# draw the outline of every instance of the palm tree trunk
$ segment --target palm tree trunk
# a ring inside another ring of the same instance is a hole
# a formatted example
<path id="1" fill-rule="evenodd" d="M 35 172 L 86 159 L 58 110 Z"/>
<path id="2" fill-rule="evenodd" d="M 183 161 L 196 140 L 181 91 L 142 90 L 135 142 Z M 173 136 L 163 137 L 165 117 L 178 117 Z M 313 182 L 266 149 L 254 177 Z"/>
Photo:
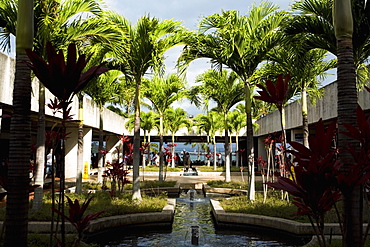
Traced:
<path id="1" fill-rule="evenodd" d="M 104 166 L 103 162 L 104 162 L 103 158 L 103 154 L 100 152 L 99 151 L 104 149 L 103 148 L 104 137 L 103 122 L 102 114 L 103 108 L 101 107 L 99 107 L 99 136 L 98 153 L 98 183 L 103 183 L 103 166 Z"/>
<path id="2" fill-rule="evenodd" d="M 31 137 L 30 133 L 31 127 L 30 109 L 31 95 L 31 83 L 30 71 L 24 62 L 29 60 L 26 54 L 18 54 L 16 58 L 16 70 L 13 94 L 13 113 L 11 119 L 10 139 L 9 148 L 9 159 L 8 176 L 9 182 L 7 194 L 6 208 L 5 237 L 5 246 L 27 246 L 28 220 L 29 192 L 29 175 L 30 161 Z"/>
<path id="3" fill-rule="evenodd" d="M 240 157 L 239 148 L 239 138 L 237 133 L 236 135 L 236 167 L 239 167 L 239 161 Z"/>
<path id="4" fill-rule="evenodd" d="M 252 110 L 251 89 L 249 83 L 250 82 L 245 82 L 246 107 L 247 125 L 247 157 L 248 167 L 249 179 L 248 190 L 249 200 L 254 201 L 255 199 L 255 182 L 254 161 L 254 147 L 252 117 L 252 113 L 251 108 Z"/>
<path id="5" fill-rule="evenodd" d="M 217 137 L 213 136 L 213 145 L 214 151 L 213 155 L 214 171 L 218 170 L 217 169 L 217 154 L 216 156 L 217 152 L 216 138 Z"/>
<path id="6" fill-rule="evenodd" d="M 38 119 L 37 140 L 36 161 L 36 165 L 35 184 L 40 186 L 34 189 L 34 198 L 32 206 L 32 210 L 36 211 L 42 208 L 42 203 L 43 191 L 44 177 L 45 155 L 45 88 L 40 81 L 39 84 L 39 106 Z"/>
<path id="7" fill-rule="evenodd" d="M 342 123 L 346 123 L 357 127 L 356 114 L 357 103 L 358 97 L 356 87 L 356 76 L 353 52 L 352 36 L 353 32 L 353 20 L 351 6 L 353 1 L 347 0 L 334 0 L 334 21 L 335 33 L 337 41 L 337 56 L 338 60 L 337 73 L 337 86 L 338 104 L 337 108 L 338 122 L 338 147 L 340 156 L 340 160 L 343 165 L 343 172 L 349 176 L 350 167 L 356 162 L 347 147 L 355 148 L 357 152 L 359 148 L 359 143 L 352 138 L 342 134 L 345 129 Z M 343 205 L 344 237 L 343 246 L 362 246 L 363 235 L 362 230 L 362 189 L 360 185 L 353 188 L 347 188 L 342 191 L 344 196 Z"/>
<path id="8" fill-rule="evenodd" d="M 302 117 L 303 135 L 303 145 L 308 148 L 309 148 L 308 138 L 309 134 L 308 121 L 308 115 L 307 96 L 307 89 L 304 87 L 303 86 L 302 93 Z"/>
<path id="9" fill-rule="evenodd" d="M 84 132 L 83 125 L 84 121 L 83 102 L 83 96 L 84 95 L 80 94 L 78 95 L 79 107 L 78 117 L 80 121 L 78 128 L 78 140 L 77 161 L 77 166 L 76 185 L 76 189 L 75 193 L 80 194 L 82 193 L 82 183 L 83 163 L 83 158 Z"/>
<path id="10" fill-rule="evenodd" d="M 8 171 L 9 187 L 7 193 L 5 225 L 5 239 L 4 246 L 8 247 L 15 246 L 23 247 L 27 246 L 28 222 L 29 192 L 29 176 L 31 141 L 31 120 L 30 116 L 31 102 L 31 85 L 30 68 L 24 63 L 29 60 L 25 52 L 25 48 L 32 48 L 33 36 L 33 15 L 34 1 L 30 0 L 18 0 L 16 52 L 16 68 L 13 93 L 13 113 L 11 119 L 9 153 L 9 164 Z"/>
<path id="11" fill-rule="evenodd" d="M 164 114 L 160 113 L 160 130 L 159 137 L 160 141 L 159 150 L 159 182 L 163 182 L 164 181 L 163 170 L 164 157 L 163 156 L 163 115 Z"/>
<path id="12" fill-rule="evenodd" d="M 225 151 L 225 169 L 226 167 L 225 176 L 225 182 L 231 182 L 230 162 L 230 154 L 229 137 L 229 132 L 227 128 L 225 130 L 225 143 L 224 147 Z"/>
<path id="13" fill-rule="evenodd" d="M 141 195 L 140 186 L 140 180 L 139 167 L 141 154 L 140 153 L 140 149 L 141 145 L 140 140 L 140 78 L 137 78 L 136 81 L 135 103 L 135 111 L 134 132 L 134 137 L 133 144 L 134 148 L 133 153 L 134 151 L 133 158 L 133 190 L 133 199 L 137 199 L 140 200 L 142 199 Z"/>
<path id="14" fill-rule="evenodd" d="M 347 123 L 357 127 L 356 117 L 357 99 L 355 68 L 353 60 L 352 43 L 352 39 L 347 39 L 345 40 L 338 40 L 337 46 L 338 52 L 338 66 L 337 70 L 338 94 L 338 126 L 339 130 L 338 139 L 338 145 L 340 152 L 340 159 L 344 166 L 343 172 L 348 173 L 351 166 L 355 161 L 353 157 L 346 147 L 352 147 L 359 148 L 359 143 L 353 139 L 341 133 L 341 131 L 346 131 L 342 123 Z M 362 246 L 362 203 L 362 190 L 361 186 L 358 186 L 353 189 L 348 188 L 346 191 L 343 191 L 344 199 L 343 208 L 344 234 L 345 244 L 342 246 Z"/>

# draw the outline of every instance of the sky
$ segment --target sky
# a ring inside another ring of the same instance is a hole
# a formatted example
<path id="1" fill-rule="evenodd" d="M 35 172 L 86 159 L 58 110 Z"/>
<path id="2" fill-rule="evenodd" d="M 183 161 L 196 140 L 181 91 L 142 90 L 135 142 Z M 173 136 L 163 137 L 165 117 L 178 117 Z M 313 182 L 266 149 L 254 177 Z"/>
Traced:
<path id="1" fill-rule="evenodd" d="M 221 13 L 222 10 L 238 10 L 242 14 L 246 14 L 253 4 L 258 5 L 261 1 L 245 0 L 188 0 L 184 1 L 176 0 L 136 0 L 132 1 L 118 0 L 104 0 L 108 8 L 123 15 L 134 24 L 141 17 L 148 14 L 161 20 L 172 19 L 176 21 L 182 21 L 183 26 L 190 30 L 196 30 L 200 19 L 205 16 L 217 13 Z M 187 72 L 186 77 L 188 85 L 194 85 L 196 76 L 202 74 L 205 70 L 210 69 L 210 64 L 207 59 L 198 59 L 191 63 Z M 176 71 L 174 67 L 177 59 L 181 51 L 182 47 L 178 46 L 171 49 L 165 53 L 167 73 L 172 73 Z M 200 109 L 198 109 L 187 100 L 173 104 L 174 108 L 180 107 L 187 111 L 189 115 L 194 115 L 205 112 Z M 269 0 L 283 10 L 288 10 L 294 1 L 292 0 Z M 333 81 L 332 76 L 329 80 Z"/>

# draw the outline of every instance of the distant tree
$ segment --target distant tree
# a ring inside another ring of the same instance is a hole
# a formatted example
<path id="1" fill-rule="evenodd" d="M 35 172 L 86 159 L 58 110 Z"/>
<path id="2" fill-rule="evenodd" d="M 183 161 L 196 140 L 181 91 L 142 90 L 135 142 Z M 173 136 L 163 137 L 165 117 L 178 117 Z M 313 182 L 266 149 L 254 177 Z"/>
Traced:
<path id="1" fill-rule="evenodd" d="M 235 110 L 230 112 L 229 111 L 228 117 L 227 115 L 229 126 L 231 127 L 229 127 L 232 133 L 235 133 L 236 143 L 236 151 L 240 150 L 239 149 L 239 133 L 242 129 L 242 128 L 246 127 L 246 125 L 245 118 L 246 118 L 245 114 L 244 114 L 237 110 Z M 236 167 L 239 167 L 239 158 L 240 160 L 239 154 L 241 153 L 237 152 L 236 153 Z"/>
<path id="2" fill-rule="evenodd" d="M 163 176 L 163 146 L 164 124 L 164 116 L 165 112 L 173 103 L 182 99 L 187 96 L 187 91 L 185 87 L 185 81 L 181 78 L 174 74 L 171 74 L 164 78 L 157 76 L 147 80 L 143 80 L 143 89 L 144 89 L 142 93 L 143 97 L 149 100 L 152 106 L 152 110 L 156 111 L 159 115 L 160 124 L 159 125 L 159 133 L 160 145 L 159 149 L 160 157 L 159 181 L 163 181 L 164 177 Z"/>
<path id="3" fill-rule="evenodd" d="M 164 129 L 170 132 L 172 137 L 171 139 L 172 143 L 171 154 L 172 154 L 172 158 L 171 165 L 173 169 L 175 166 L 175 159 L 174 161 L 175 153 L 175 133 L 183 127 L 185 127 L 188 129 L 192 126 L 192 122 L 188 119 L 187 114 L 187 112 L 181 108 L 175 108 L 177 109 L 169 108 L 165 110 L 164 115 Z"/>
<path id="4" fill-rule="evenodd" d="M 239 79 L 238 75 L 234 72 L 228 72 L 227 70 L 223 70 L 219 72 L 214 70 L 209 70 L 197 77 L 196 81 L 203 84 L 199 86 L 193 86 L 192 91 L 198 93 L 200 97 L 205 99 L 206 101 L 213 100 L 218 105 L 211 111 L 218 111 L 222 116 L 222 130 L 225 131 L 225 154 L 226 160 L 225 164 L 226 168 L 225 182 L 231 182 L 230 165 L 230 156 L 229 133 L 228 119 L 227 116 L 230 109 L 239 102 L 243 100 L 243 83 Z"/>

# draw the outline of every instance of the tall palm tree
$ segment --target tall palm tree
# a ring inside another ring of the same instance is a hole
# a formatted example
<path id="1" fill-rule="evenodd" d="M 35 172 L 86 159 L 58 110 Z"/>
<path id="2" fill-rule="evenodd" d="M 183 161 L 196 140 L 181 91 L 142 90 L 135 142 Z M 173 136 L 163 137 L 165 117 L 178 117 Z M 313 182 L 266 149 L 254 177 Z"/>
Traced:
<path id="1" fill-rule="evenodd" d="M 245 121 L 246 117 L 244 112 L 244 114 L 237 110 L 233 110 L 235 111 L 229 112 L 228 116 L 228 121 L 230 128 L 231 131 L 235 133 L 236 139 L 236 151 L 240 150 L 239 149 L 239 132 L 240 132 L 242 128 L 246 127 L 246 123 Z M 236 152 L 236 167 L 239 167 L 239 152 Z"/>
<path id="2" fill-rule="evenodd" d="M 103 111 L 105 104 L 117 101 L 117 100 L 122 94 L 122 89 L 120 86 L 120 80 L 123 76 L 122 72 L 118 70 L 111 70 L 98 77 L 91 83 L 88 86 L 85 90 L 85 93 L 88 94 L 97 105 L 99 109 L 99 150 L 103 149 L 104 136 L 103 121 Z M 103 182 L 103 171 L 102 169 L 104 165 L 103 156 L 99 151 L 98 156 L 98 182 L 101 183 Z"/>
<path id="3" fill-rule="evenodd" d="M 251 167 L 251 174 L 253 183 L 249 187 L 249 196 L 250 200 L 254 200 L 255 195 L 254 186 L 254 150 L 252 120 L 252 97 L 253 83 L 250 79 L 259 64 L 266 59 L 266 55 L 271 48 L 278 44 L 281 39 L 282 35 L 279 31 L 280 27 L 286 19 L 286 13 L 277 11 L 277 7 L 267 2 L 263 2 L 258 6 L 253 6 L 247 14 L 242 16 L 236 11 L 224 11 L 220 14 L 216 14 L 204 17 L 201 21 L 199 30 L 200 34 L 193 37 L 189 37 L 185 48 L 179 60 L 179 66 L 184 67 L 196 58 L 210 58 L 212 63 L 217 66 L 225 65 L 238 74 L 244 83 L 247 120 L 247 153 L 249 166 Z"/>
<path id="4" fill-rule="evenodd" d="M 196 78 L 196 81 L 202 83 L 202 85 L 193 87 L 192 90 L 200 94 L 200 96 L 207 101 L 212 100 L 218 105 L 211 110 L 218 111 L 222 116 L 222 130 L 225 131 L 225 150 L 226 162 L 225 164 L 226 168 L 226 172 L 225 181 L 230 183 L 231 179 L 230 166 L 231 168 L 230 159 L 229 130 L 227 116 L 230 109 L 235 105 L 244 99 L 243 96 L 243 83 L 239 79 L 238 75 L 234 71 L 229 72 L 225 69 L 219 72 L 214 70 L 209 70 L 205 72 Z"/>
<path id="5" fill-rule="evenodd" d="M 311 42 L 311 47 L 326 49 L 338 57 L 337 75 L 338 93 L 338 122 L 339 130 L 338 141 L 340 152 L 340 159 L 345 164 L 346 169 L 349 169 L 349 164 L 353 163 L 353 159 L 345 147 L 358 145 L 340 132 L 344 129 L 342 123 L 348 123 L 356 126 L 355 113 L 357 101 L 356 85 L 360 89 L 368 80 L 369 73 L 365 63 L 370 55 L 370 50 L 368 45 L 370 37 L 370 25 L 369 16 L 370 4 L 368 1 L 358 0 L 348 1 L 350 0 L 325 0 L 321 1 L 311 0 L 300 1 L 293 5 L 293 10 L 300 12 L 286 28 L 286 33 L 293 35 L 302 33 L 307 36 Z M 362 224 L 361 202 L 362 198 L 360 188 L 356 188 L 344 194 L 343 212 L 345 233 L 344 240 L 344 246 L 361 246 Z"/>
<path id="6" fill-rule="evenodd" d="M 338 124 L 339 128 L 338 145 L 340 152 L 340 159 L 344 167 L 344 172 L 348 173 L 350 166 L 356 162 L 350 152 L 346 147 L 350 147 L 359 148 L 359 142 L 342 134 L 345 129 L 343 123 L 350 124 L 356 126 L 356 120 L 355 116 L 357 105 L 357 101 L 355 60 L 356 54 L 353 43 L 354 37 L 354 30 L 352 12 L 363 11 L 357 8 L 364 6 L 353 6 L 357 7 L 352 11 L 350 0 L 334 0 L 334 25 L 335 35 L 337 42 L 337 48 L 338 66 L 337 70 L 338 96 Z M 344 198 L 343 204 L 344 232 L 344 241 L 343 246 L 363 246 L 362 217 L 362 189 L 360 185 L 353 188 L 348 188 L 342 191 Z M 366 33 L 369 30 L 362 30 Z"/>
<path id="7" fill-rule="evenodd" d="M 338 50 L 337 47 L 337 40 L 335 34 L 333 11 L 332 12 L 334 0 L 300 0 L 302 1 L 297 1 L 292 5 L 292 9 L 295 13 L 293 17 L 284 28 L 285 33 L 289 35 L 303 34 L 307 39 L 309 47 L 314 48 L 320 48 L 328 51 L 337 57 Z M 358 88 L 361 89 L 368 83 L 369 75 L 367 64 L 368 64 L 367 60 L 370 54 L 370 50 L 368 45 L 370 38 L 370 24 L 369 15 L 370 3 L 362 0 L 351 0 L 351 6 L 353 22 L 353 33 L 352 37 L 353 43 L 353 54 L 357 77 Z"/>
<path id="8" fill-rule="evenodd" d="M 325 60 L 327 51 L 322 49 L 307 49 L 307 47 L 303 47 L 304 38 L 300 37 L 298 41 L 294 42 L 291 38 L 289 43 L 276 47 L 269 52 L 268 56 L 269 62 L 262 65 L 258 73 L 259 80 L 265 81 L 269 79 L 275 78 L 280 74 L 290 74 L 290 94 L 289 98 L 293 96 L 301 98 L 301 105 L 303 137 L 303 144 L 308 148 L 308 138 L 309 134 L 308 123 L 308 108 L 307 95 L 310 98 L 312 103 L 315 103 L 317 98 L 321 97 L 323 94 L 320 81 L 325 79 L 328 70 L 334 68 L 336 65 L 336 59 L 330 60 Z"/>
<path id="9" fill-rule="evenodd" d="M 29 60 L 24 49 L 31 49 L 33 42 L 33 14 L 34 2 L 30 0 L 18 0 L 17 31 L 18 38 L 16 41 L 16 68 L 13 93 L 13 111 L 11 119 L 9 153 L 9 161 L 8 174 L 9 184 L 7 193 L 5 227 L 5 239 L 4 246 L 27 246 L 28 222 L 29 192 L 29 153 L 31 149 L 31 75 L 30 70 L 25 62 Z"/>
<path id="10" fill-rule="evenodd" d="M 160 158 L 159 181 L 163 181 L 163 145 L 164 123 L 164 114 L 166 109 L 167 109 L 175 102 L 182 99 L 187 96 L 187 91 L 185 88 L 185 81 L 181 78 L 174 74 L 170 74 L 165 78 L 157 76 L 147 80 L 143 80 L 143 87 L 144 89 L 142 94 L 144 98 L 148 99 L 151 103 L 154 111 L 156 111 L 159 115 L 160 121 L 159 130 L 160 146 L 159 148 Z"/>
<path id="11" fill-rule="evenodd" d="M 164 126 L 165 130 L 171 132 L 172 148 L 171 147 L 172 160 L 171 165 L 173 169 L 175 166 L 175 159 L 174 161 L 175 153 L 175 135 L 177 131 L 183 127 L 185 127 L 188 129 L 192 126 L 192 122 L 187 118 L 187 112 L 181 108 L 175 108 L 177 109 L 169 108 L 165 110 L 164 115 Z"/>
<path id="12" fill-rule="evenodd" d="M 140 159 L 140 109 L 141 85 L 143 76 L 152 71 L 159 73 L 163 71 L 164 61 L 163 53 L 180 42 L 182 38 L 180 34 L 183 30 L 179 22 L 168 20 L 160 21 L 159 19 L 148 16 L 141 17 L 135 25 L 131 25 L 129 21 L 123 17 L 113 12 L 110 12 L 105 15 L 105 18 L 115 23 L 126 35 L 122 37 L 122 42 L 127 47 L 117 51 L 121 54 L 113 61 L 112 65 L 123 72 L 129 79 L 135 83 L 135 94 L 134 105 L 135 111 L 134 144 L 134 149 L 133 188 L 133 198 L 141 199 L 140 190 L 139 167 Z"/>

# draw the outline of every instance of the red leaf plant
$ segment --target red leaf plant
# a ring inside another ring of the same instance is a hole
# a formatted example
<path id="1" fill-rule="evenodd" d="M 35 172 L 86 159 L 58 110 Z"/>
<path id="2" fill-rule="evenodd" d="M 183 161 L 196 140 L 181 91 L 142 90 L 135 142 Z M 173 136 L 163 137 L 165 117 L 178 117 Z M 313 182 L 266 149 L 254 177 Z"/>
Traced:
<path id="1" fill-rule="evenodd" d="M 256 91 L 261 95 L 257 96 L 254 96 L 254 98 L 259 99 L 268 103 L 270 103 L 275 104 L 277 108 L 281 111 L 284 104 L 285 104 L 287 95 L 289 91 L 288 83 L 290 79 L 290 75 L 289 74 L 285 76 L 285 78 L 280 74 L 275 84 L 270 80 L 266 80 L 266 88 L 264 85 L 260 84 L 256 85 L 262 90 L 260 91 Z"/>
<path id="2" fill-rule="evenodd" d="M 83 234 L 87 231 L 91 221 L 95 219 L 105 211 L 101 211 L 97 213 L 89 213 L 85 214 L 86 211 L 93 197 L 87 198 L 85 200 L 81 206 L 78 198 L 73 201 L 67 196 L 66 196 L 69 206 L 69 216 L 66 215 L 62 212 L 54 208 L 53 209 L 54 213 L 55 212 L 71 223 L 75 228 L 78 234 L 76 239 L 74 243 L 75 246 L 79 246 L 79 244 L 83 237 Z"/>
<path id="3" fill-rule="evenodd" d="M 337 150 L 332 146 L 336 132 L 336 123 L 334 120 L 326 130 L 321 118 L 316 126 L 316 137 L 309 136 L 309 149 L 299 142 L 290 142 L 291 146 L 295 149 L 288 151 L 295 155 L 294 162 L 297 163 L 293 166 L 295 177 L 294 181 L 284 177 L 279 177 L 277 182 L 267 184 L 273 188 L 286 191 L 295 197 L 293 202 L 298 208 L 297 214 L 308 216 L 318 238 L 320 246 L 325 246 L 324 227 L 324 216 L 335 204 L 341 198 L 341 192 L 336 187 L 336 178 L 337 172 L 336 168 L 339 162 L 336 158 L 336 154 Z"/>
<path id="4" fill-rule="evenodd" d="M 340 132 L 360 142 L 361 147 L 360 151 L 356 151 L 355 147 L 346 147 L 351 153 L 355 160 L 355 163 L 351 165 L 351 166 L 347 172 L 338 174 L 338 185 L 342 191 L 342 193 L 350 193 L 355 187 L 368 181 L 370 177 L 370 118 L 366 118 L 365 114 L 360 106 L 358 106 L 356 112 L 358 128 L 346 123 L 342 123 L 347 130 L 347 131 Z M 341 170 L 341 167 L 337 168 Z"/>
<path id="5" fill-rule="evenodd" d="M 104 63 L 90 68 L 83 72 L 90 59 L 82 54 L 77 57 L 77 49 L 75 44 L 71 43 L 68 47 L 68 52 L 66 62 L 62 49 L 58 53 L 49 41 L 46 45 L 47 61 L 43 60 L 37 53 L 29 49 L 25 50 L 30 60 L 27 64 L 41 82 L 60 102 L 53 100 L 51 104 L 55 113 L 62 109 L 63 118 L 62 125 L 62 133 L 66 134 L 66 128 L 65 123 L 73 118 L 70 113 L 71 108 L 69 106 L 72 101 L 72 97 L 83 89 L 94 76 L 99 75 L 109 70 L 101 67 L 105 64 Z M 60 162 L 60 188 L 61 190 L 59 203 L 61 208 L 61 212 L 64 212 L 64 204 L 65 168 L 65 151 L 64 142 L 62 142 L 62 158 Z M 65 241 L 65 229 L 64 222 L 62 222 L 61 230 L 62 240 L 63 244 Z"/>
<path id="6" fill-rule="evenodd" d="M 122 191 L 124 186 L 130 182 L 127 178 L 127 174 L 128 176 L 129 172 L 128 170 L 124 168 L 124 163 L 117 160 L 117 161 L 110 164 L 111 166 L 105 172 L 104 176 L 109 178 L 111 182 L 111 189 L 112 191 L 116 191 L 118 184 L 118 191 Z M 105 180 L 103 183 L 103 189 L 106 189 Z"/>
<path id="7" fill-rule="evenodd" d="M 290 80 L 290 75 L 283 76 L 281 73 L 277 78 L 275 85 L 271 80 L 266 80 L 266 86 L 259 84 L 256 85 L 262 90 L 256 92 L 260 94 L 253 98 L 258 99 L 274 105 L 278 108 L 280 114 L 282 138 L 281 140 L 284 152 L 286 149 L 286 139 L 284 126 L 283 111 L 284 106 L 287 101 L 287 97 L 289 90 L 288 84 Z M 289 163 L 286 162 L 286 154 L 287 153 L 283 152 L 281 158 L 281 164 L 286 170 L 290 171 Z"/>
<path id="8" fill-rule="evenodd" d="M 86 58 L 86 55 L 82 54 L 77 59 L 77 52 L 76 45 L 72 43 L 68 46 L 68 52 L 66 62 L 62 49 L 58 53 L 49 41 L 46 46 L 47 56 L 47 61 L 43 60 L 37 53 L 27 49 L 26 51 L 31 63 L 27 63 L 28 65 L 33 71 L 40 81 L 55 96 L 62 102 L 66 102 L 70 100 L 71 96 L 81 91 L 93 77 L 109 70 L 106 68 L 100 68 L 105 64 L 103 63 L 98 66 L 94 66 L 90 68 L 85 72 L 83 72 L 91 57 Z"/>

